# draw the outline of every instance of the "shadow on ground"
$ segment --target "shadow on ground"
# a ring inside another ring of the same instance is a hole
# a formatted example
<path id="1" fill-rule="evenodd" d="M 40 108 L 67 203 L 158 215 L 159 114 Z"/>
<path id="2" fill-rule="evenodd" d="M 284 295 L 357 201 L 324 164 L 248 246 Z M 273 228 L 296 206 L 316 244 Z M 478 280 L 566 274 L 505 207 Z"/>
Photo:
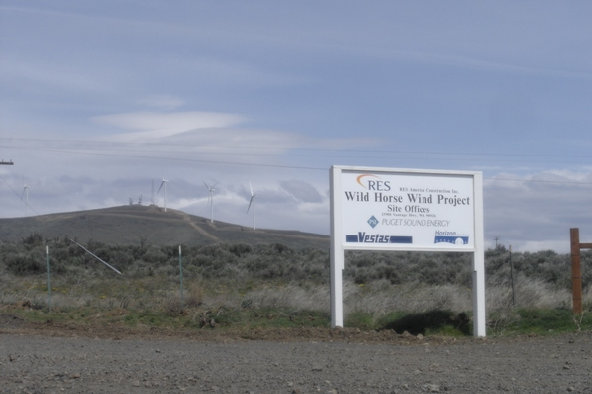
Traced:
<path id="1" fill-rule="evenodd" d="M 428 331 L 438 331 L 448 326 L 453 328 L 466 335 L 470 335 L 470 321 L 468 316 L 464 313 L 457 314 L 446 311 L 439 311 L 437 310 L 424 313 L 419 313 L 407 315 L 386 324 L 382 329 L 390 329 L 395 331 L 400 334 L 406 331 L 413 335 L 424 334 Z"/>

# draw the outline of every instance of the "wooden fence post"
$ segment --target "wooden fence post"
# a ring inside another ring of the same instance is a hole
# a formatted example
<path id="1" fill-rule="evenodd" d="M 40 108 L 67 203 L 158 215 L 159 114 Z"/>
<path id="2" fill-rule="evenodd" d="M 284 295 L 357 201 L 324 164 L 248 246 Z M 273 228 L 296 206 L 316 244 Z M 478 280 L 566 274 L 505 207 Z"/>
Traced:
<path id="1" fill-rule="evenodd" d="M 572 289 L 573 311 L 574 314 L 582 314 L 582 293 L 580 251 L 579 232 L 579 228 L 571 228 L 570 231 L 571 259 L 572 283 Z"/>

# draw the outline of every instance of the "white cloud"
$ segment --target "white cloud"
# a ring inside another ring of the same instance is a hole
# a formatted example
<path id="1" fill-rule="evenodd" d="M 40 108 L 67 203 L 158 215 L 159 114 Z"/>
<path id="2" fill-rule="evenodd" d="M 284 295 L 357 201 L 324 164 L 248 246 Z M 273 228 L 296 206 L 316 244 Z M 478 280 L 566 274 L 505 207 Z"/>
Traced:
<path id="1" fill-rule="evenodd" d="M 280 131 L 244 128 L 242 125 L 247 119 L 239 115 L 226 113 L 190 111 L 192 112 L 136 112 L 92 117 L 93 121 L 115 127 L 115 133 L 103 138 L 100 144 L 93 144 L 96 149 L 104 149 L 107 154 L 112 155 L 116 154 L 131 158 L 135 155 L 158 157 L 164 159 L 217 163 L 256 163 L 270 165 L 277 164 L 283 154 L 290 150 L 315 143 L 310 139 L 297 134 Z"/>
<path id="2" fill-rule="evenodd" d="M 163 174 L 170 180 L 167 191 L 167 207 L 183 210 L 188 213 L 209 218 L 208 194 L 202 181 L 214 179 L 218 183 L 215 199 L 215 219 L 250 227 L 253 219 L 246 211 L 250 194 L 249 181 L 253 182 L 256 194 L 256 219 L 258 228 L 294 230 L 327 234 L 329 227 L 328 175 L 324 172 L 296 173 L 290 170 L 231 167 L 234 171 L 221 170 L 183 163 L 170 165 L 166 175 L 148 160 L 139 167 L 130 168 L 116 161 L 108 161 L 109 169 L 103 168 L 103 175 L 90 172 L 86 175 L 52 175 L 50 170 L 40 180 L 3 170 L 3 184 L 6 191 L 0 198 L 2 202 L 1 217 L 9 217 L 87 209 L 127 204 L 130 197 L 136 200 L 141 193 L 145 204 L 151 201 L 151 178 L 157 182 Z M 487 246 L 493 246 L 495 237 L 499 237 L 499 242 L 517 251 L 551 249 L 564 253 L 569 250 L 569 228 L 578 227 L 583 241 L 592 240 L 592 212 L 588 209 L 592 192 L 592 173 L 555 170 L 550 172 L 525 175 L 508 173 L 486 177 L 485 188 L 485 234 Z M 19 198 L 25 183 L 31 185 L 30 204 L 32 209 L 27 208 Z M 86 167 L 86 161 L 79 161 L 76 167 Z M 162 205 L 162 196 L 156 195 L 156 203 Z M 113 175 L 112 179 L 104 176 L 105 170 Z M 87 164 L 93 166 L 98 163 L 94 161 Z"/>
<path id="3" fill-rule="evenodd" d="M 289 181 L 284 181 L 280 182 L 280 186 L 293 197 L 296 201 L 300 201 L 304 203 L 317 203 L 322 201 L 322 196 L 314 186 L 307 182 L 298 180 L 293 180 Z"/>
<path id="4" fill-rule="evenodd" d="M 586 208 L 590 205 L 590 195 L 592 195 L 592 173 L 585 173 L 566 170 L 554 170 L 545 172 L 523 175 L 504 174 L 486 179 L 485 185 L 485 223 L 486 237 L 490 243 L 494 237 L 499 237 L 502 244 L 511 245 L 518 250 L 554 249 L 563 252 L 569 250 L 568 232 L 571 227 L 580 227 L 592 235 L 592 211 Z"/>
<path id="5" fill-rule="evenodd" d="M 170 113 L 148 112 L 138 112 L 99 116 L 93 117 L 93 121 L 125 130 L 140 130 L 142 131 L 121 134 L 113 139 L 124 142 L 144 142 L 161 138 L 168 137 L 188 131 L 197 129 L 214 128 L 221 128 L 234 126 L 245 121 L 244 117 L 239 115 L 222 113 L 206 112 L 197 112 L 176 112 Z"/>

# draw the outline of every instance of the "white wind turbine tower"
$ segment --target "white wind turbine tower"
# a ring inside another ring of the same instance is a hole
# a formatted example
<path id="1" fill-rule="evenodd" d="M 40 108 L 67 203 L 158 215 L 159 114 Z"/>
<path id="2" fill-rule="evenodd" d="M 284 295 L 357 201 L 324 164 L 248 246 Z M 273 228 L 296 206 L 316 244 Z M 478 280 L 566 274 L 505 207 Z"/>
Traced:
<path id="1" fill-rule="evenodd" d="M 254 231 L 256 227 L 255 226 L 255 195 L 252 184 L 250 181 L 249 186 L 250 184 L 250 189 L 251 195 L 247 211 L 247 215 L 249 212 L 252 206 L 253 216 L 253 229 Z"/>
<path id="2" fill-rule="evenodd" d="M 155 194 L 154 179 L 152 179 L 151 197 L 151 203 L 152 205 L 156 205 L 155 202 Z"/>
<path id="3" fill-rule="evenodd" d="M 211 211 L 211 218 L 210 220 L 212 224 L 214 221 L 214 215 L 213 196 L 216 189 L 215 188 L 216 185 L 209 186 L 205 181 L 204 184 L 209 193 L 209 199 Z"/>
<path id="4" fill-rule="evenodd" d="M 24 199 L 25 204 L 28 206 L 29 204 L 29 191 L 30 187 L 26 184 L 25 183 L 23 190 L 23 196 L 20 198 Z"/>
<path id="5" fill-rule="evenodd" d="M 164 212 L 167 212 L 166 203 L 166 185 L 168 181 L 168 180 L 163 177 L 160 185 L 158 189 L 157 194 L 159 193 L 161 189 L 163 189 L 164 186 L 163 194 L 164 208 Z"/>

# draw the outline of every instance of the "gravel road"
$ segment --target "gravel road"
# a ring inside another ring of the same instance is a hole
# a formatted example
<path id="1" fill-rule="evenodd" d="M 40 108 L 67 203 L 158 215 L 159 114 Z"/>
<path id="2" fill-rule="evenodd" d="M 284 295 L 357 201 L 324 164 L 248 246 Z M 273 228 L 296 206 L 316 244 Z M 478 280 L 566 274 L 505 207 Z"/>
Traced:
<path id="1" fill-rule="evenodd" d="M 567 392 L 592 392 L 592 333 L 584 333 L 538 337 L 437 340 L 421 338 L 399 343 L 363 343 L 344 340 L 262 340 L 226 339 L 206 340 L 187 337 L 94 338 L 87 336 L 60 336 L 0 329 L 0 391 L 40 393 L 69 392 L 100 393 L 171 392 L 270 393 L 386 393 L 442 392 L 465 393 L 488 392 L 554 393 Z"/>

